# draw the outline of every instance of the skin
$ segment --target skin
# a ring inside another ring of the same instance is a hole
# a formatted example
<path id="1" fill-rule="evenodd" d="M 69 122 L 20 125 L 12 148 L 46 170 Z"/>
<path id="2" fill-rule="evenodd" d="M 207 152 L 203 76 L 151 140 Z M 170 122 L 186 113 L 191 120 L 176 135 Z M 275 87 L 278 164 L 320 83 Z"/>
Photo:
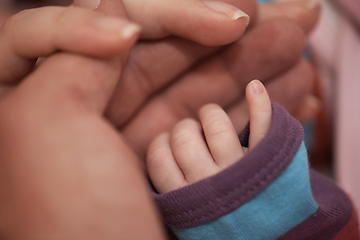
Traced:
<path id="1" fill-rule="evenodd" d="M 308 109 L 307 119 L 316 114 L 317 106 L 309 103 L 308 98 L 313 98 L 310 94 L 313 79 L 312 70 L 308 63 L 299 60 L 305 46 L 304 32 L 314 25 L 319 12 L 319 6 L 313 6 L 309 8 L 308 4 L 293 3 L 284 6 L 280 4 L 281 11 L 272 10 L 272 14 L 267 13 L 267 7 L 260 11 L 264 16 L 260 15 L 258 23 L 249 29 L 245 36 L 233 44 L 225 48 L 207 47 L 179 38 L 168 38 L 150 42 L 140 42 L 132 49 L 126 66 L 106 110 L 105 115 L 124 135 L 128 142 L 141 158 L 144 158 L 147 147 L 152 138 L 161 132 L 172 128 L 177 121 L 189 116 L 195 116 L 198 109 L 206 103 L 214 102 L 220 104 L 228 112 L 231 117 L 240 112 L 244 116 L 248 115 L 243 96 L 244 86 L 252 79 L 257 78 L 262 80 L 267 86 L 271 98 L 285 106 L 289 112 L 296 116 L 298 109 Z M 28 32 L 18 32 L 18 40 L 8 31 L 0 31 L 5 42 L 19 42 L 11 50 L 16 64 L 11 65 L 3 58 L 1 62 L 11 74 L 16 75 L 1 82 L 16 82 L 31 71 L 34 65 L 34 57 L 51 54 L 49 50 L 40 55 L 37 47 L 29 46 L 30 51 L 24 55 L 17 46 L 21 46 L 21 40 L 37 39 L 34 41 L 26 41 L 30 43 L 42 42 L 45 49 L 60 50 L 84 53 L 88 55 L 103 56 L 103 52 L 98 50 L 105 50 L 109 53 L 116 51 L 119 45 L 110 37 L 115 35 L 110 31 L 106 38 L 104 34 L 100 34 L 89 23 L 89 19 L 96 16 L 92 11 L 80 13 L 88 17 L 88 22 L 79 19 L 70 23 L 83 31 L 67 27 L 67 19 L 72 20 L 77 17 L 60 18 L 57 22 L 49 19 L 50 14 L 40 14 L 40 10 L 31 10 L 22 14 L 25 20 L 30 21 L 26 14 L 32 15 L 32 22 L 40 23 L 47 22 L 52 24 L 46 29 L 59 29 L 55 31 L 51 30 L 35 36 Z M 201 84 L 208 85 L 212 80 L 217 82 L 214 92 L 205 91 Z M 241 117 L 234 123 L 238 132 L 242 129 L 247 118 Z M 64 9 L 57 12 L 64 12 L 63 16 L 79 13 L 82 9 Z M 62 38 L 55 38 L 63 35 L 71 36 L 74 41 L 71 45 Z M 224 94 L 234 90 L 235 85 L 238 90 L 228 98 L 223 99 Z M 282 18 L 286 7 L 290 10 L 285 16 L 291 15 L 292 21 Z M 85 49 L 82 43 L 85 39 L 94 39 L 88 43 L 89 47 Z M 229 84 L 222 84 L 217 81 L 218 77 L 228 80 Z M 217 77 L 207 75 L 214 74 L 208 69 L 217 69 Z M 198 75 L 202 76 L 203 82 L 193 81 Z M 231 67 L 221 68 L 223 62 Z M 155 58 L 158 63 L 155 69 L 153 62 Z M 193 94 L 189 95 L 188 89 L 194 89 Z M 169 99 L 170 93 L 178 98 Z M 234 71 L 238 66 L 242 66 L 241 70 Z M 43 40 L 37 36 L 44 36 Z M 261 41 L 264 37 L 268 41 Z M 152 114 L 155 110 L 159 114 Z M 160 120 L 166 121 L 158 124 Z"/>
<path id="2" fill-rule="evenodd" d="M 0 144 L 0 184 L 0 231 L 3 238 L 16 239 L 32 236 L 36 239 L 95 239 L 112 239 L 125 235 L 140 239 L 148 238 L 163 239 L 163 233 L 155 211 L 146 191 L 147 184 L 138 164 L 138 159 L 133 150 L 143 157 L 149 143 L 158 133 L 171 129 L 179 120 L 194 115 L 205 103 L 214 102 L 226 107 L 230 114 L 237 107 L 244 110 L 243 87 L 258 74 L 272 86 L 274 97 L 281 90 L 283 103 L 289 103 L 288 108 L 296 109 L 308 94 L 312 76 L 307 64 L 299 60 L 304 44 L 304 31 L 299 23 L 311 19 L 265 21 L 255 24 L 243 38 L 228 47 L 207 47 L 175 37 L 149 42 L 138 43 L 131 51 L 126 66 L 127 50 L 136 39 L 136 30 L 129 39 L 114 36 L 114 31 L 101 34 L 88 23 L 104 12 L 109 15 L 124 14 L 125 10 L 118 1 L 103 0 L 96 13 L 85 9 L 79 10 L 89 22 L 77 19 L 78 10 L 65 10 L 52 22 L 50 13 L 26 11 L 15 17 L 16 21 L 10 20 L 0 31 L 0 49 L 11 48 L 6 54 L 9 58 L 0 58 L 0 66 L 7 66 L 0 76 L 3 93 L 0 99 L 0 127 L 1 131 Z M 44 23 L 48 23 L 47 31 L 35 36 L 24 27 L 29 23 L 36 23 L 32 29 L 40 32 Z M 95 48 L 81 48 L 86 41 L 100 49 L 110 49 L 108 55 L 96 52 Z M 34 69 L 36 57 L 47 56 L 38 67 Z M 299 82 L 294 81 L 294 73 L 301 73 L 304 78 Z M 220 64 L 222 60 L 233 64 L 229 69 Z M 317 15 L 318 9 L 305 11 L 309 15 Z M 136 89 L 142 84 L 149 87 L 144 92 Z M 270 45 L 270 52 L 262 51 L 259 57 L 256 49 L 267 49 Z M 214 82 L 213 92 L 203 88 Z M 295 86 L 284 94 L 282 86 Z M 214 70 L 218 78 L 209 75 L 208 70 Z M 22 43 L 28 44 L 27 52 L 21 49 Z M 235 129 L 240 128 L 242 118 L 235 124 Z M 271 37 L 265 42 L 260 41 L 266 35 Z M 159 121 L 158 116 L 169 122 L 165 124 Z M 71 39 L 75 44 L 68 44 L 66 40 Z M 35 47 L 38 41 L 42 43 L 40 48 Z M 77 32 L 68 27 L 72 23 Z M 5 30 L 16 26 L 16 31 Z M 238 86 L 227 98 L 229 90 L 233 90 Z M 242 69 L 237 69 L 239 65 L 245 64 Z M 126 25 L 124 17 L 120 24 Z M 60 38 L 68 33 L 69 38 Z M 143 231 L 134 231 L 135 226 Z M 158 63 L 154 69 L 154 58 Z M 116 110 L 124 111 L 120 116 Z M 298 99 L 292 99 L 297 94 Z M 95 39 L 93 43 L 88 39 Z"/>
<path id="3" fill-rule="evenodd" d="M 127 49 L 137 38 L 138 33 L 134 32 L 128 40 L 118 39 L 118 44 L 124 44 L 113 56 L 106 58 L 96 58 L 64 52 L 51 55 L 18 85 L 0 99 L 0 111 L 2 115 L 0 121 L 0 173 L 0 233 L 2 239 L 119 239 L 125 236 L 131 239 L 165 239 L 163 230 L 152 202 L 147 192 L 146 180 L 139 166 L 137 157 L 114 128 L 102 115 L 120 74 Z M 100 6 L 98 11 L 109 11 L 105 6 Z"/>
<path id="4" fill-rule="evenodd" d="M 256 2 L 252 0 L 248 1 L 233 1 L 235 4 L 230 5 L 224 1 L 212 1 L 190 0 L 179 1 L 177 0 L 152 0 L 148 1 L 140 0 L 125 0 L 124 4 L 127 10 L 128 15 L 131 20 L 143 26 L 142 38 L 155 39 L 171 35 L 181 36 L 204 45 L 222 45 L 230 43 L 240 38 L 249 22 L 249 19 L 255 18 L 257 6 Z"/>
<path id="5" fill-rule="evenodd" d="M 243 38 L 226 48 L 207 47 L 179 38 L 168 38 L 155 41 L 138 43 L 132 50 L 125 68 L 106 110 L 105 115 L 124 135 L 128 142 L 141 158 L 144 158 L 147 147 L 152 138 L 163 131 L 171 129 L 176 122 L 188 116 L 195 116 L 198 109 L 206 103 L 214 102 L 220 104 L 232 116 L 238 112 L 248 115 L 243 96 L 244 86 L 252 79 L 257 78 L 262 80 L 268 87 L 271 98 L 285 106 L 290 113 L 297 115 L 297 109 L 308 109 L 307 117 L 311 117 L 316 111 L 316 105 L 308 105 L 313 77 L 311 67 L 300 58 L 305 46 L 304 35 L 314 24 L 319 12 L 319 5 L 309 6 L 309 2 L 294 3 L 285 5 L 279 4 L 278 10 L 266 7 L 261 8 L 257 24 L 250 28 Z M 84 48 L 81 43 L 86 39 L 95 39 L 89 46 L 97 45 L 80 53 L 102 56 L 96 49 L 107 48 L 108 52 L 115 51 L 117 47 L 106 39 L 99 39 L 99 34 L 90 37 L 86 34 L 74 35 L 74 44 L 69 44 L 65 41 L 51 36 L 60 36 L 56 32 L 50 31 L 40 36 L 44 36 L 43 46 L 51 45 L 53 50 L 77 51 Z M 22 61 L 7 68 L 19 75 L 6 81 L 17 81 L 31 70 L 34 65 L 34 60 L 22 55 L 17 48 L 12 50 Z M 31 14 L 40 20 L 32 20 L 36 22 L 49 22 L 58 27 L 61 36 L 74 34 L 78 32 L 66 27 L 67 21 L 51 21 L 40 14 Z M 240 117 L 235 125 L 238 132 L 244 127 L 247 118 Z M 201 85 L 208 85 L 213 81 L 217 84 L 213 92 L 206 91 Z M 77 23 L 73 21 L 73 25 L 85 29 L 86 22 Z M 18 33 L 24 39 L 34 39 L 33 35 Z M 4 34 L 3 39 L 13 40 L 14 36 Z M 34 49 L 30 56 L 40 55 L 32 46 L 27 49 Z M 219 78 L 226 79 L 227 84 L 220 84 Z M 223 98 L 224 94 L 228 95 L 229 90 L 233 92 L 229 97 Z M 291 16 L 291 20 L 284 20 L 284 16 Z M 158 62 L 154 69 L 154 58 Z M 214 69 L 217 77 L 213 78 Z M 58 29 L 51 26 L 47 29 Z M 2 63 L 7 64 L 5 58 Z M 27 69 L 19 72 L 18 69 Z M 283 86 L 292 86 L 289 89 Z M 238 66 L 243 66 L 238 71 Z M 301 76 L 301 81 L 296 80 Z M 193 94 L 187 89 L 192 89 Z M 74 15 L 77 11 L 72 10 Z"/>
<path id="6" fill-rule="evenodd" d="M 155 136 L 165 130 L 169 130 L 180 120 L 189 116 L 195 117 L 198 109 L 205 104 L 213 102 L 220 105 L 232 116 L 232 109 L 242 112 L 247 111 L 243 93 L 248 82 L 255 78 L 260 79 L 267 85 L 280 79 L 283 85 L 277 84 L 273 87 L 269 87 L 271 97 L 286 93 L 281 102 L 290 112 L 294 113 L 303 100 L 310 92 L 313 78 L 312 70 L 308 63 L 299 58 L 305 47 L 304 35 L 300 27 L 287 20 L 270 21 L 248 31 L 246 35 L 238 41 L 197 65 L 196 52 L 178 43 L 177 49 L 169 48 L 167 56 L 174 56 L 169 53 L 179 54 L 178 49 L 186 50 L 182 58 L 162 60 L 157 54 L 159 52 L 149 52 L 153 55 L 145 55 L 143 51 L 148 47 L 146 43 L 137 45 L 132 51 L 122 77 L 117 87 L 106 112 L 106 116 L 120 129 L 131 145 L 141 157 L 143 157 L 150 141 Z M 235 120 L 236 129 L 240 131 L 245 125 L 243 119 L 239 117 L 238 124 Z M 159 66 L 153 69 L 149 67 L 153 59 L 159 59 Z M 182 68 L 189 68 L 189 61 L 194 61 L 195 66 L 188 71 L 183 72 Z M 164 69 L 164 76 L 160 76 L 156 73 L 157 68 Z M 284 86 L 292 85 L 294 87 L 285 91 Z M 297 81 L 299 72 L 304 81 Z M 145 58 L 137 58 L 138 54 Z M 263 70 L 257 72 L 258 67 Z M 178 69 L 169 66 L 178 66 Z M 188 52 L 192 53 L 189 57 Z"/>
<path id="7" fill-rule="evenodd" d="M 124 52 L 132 46 L 136 39 L 128 39 L 125 27 L 138 33 L 140 32 L 140 27 L 134 24 L 130 25 L 127 19 L 119 19 L 101 12 L 90 11 L 85 9 L 73 7 L 44 7 L 20 12 L 9 19 L 3 26 L 0 32 L 0 36 L 3 40 L 0 44 L 0 50 L 2 54 L 0 56 L 0 71 L 5 72 L 0 77 L 1 84 L 14 84 L 19 81 L 32 70 L 38 58 L 47 56 L 59 50 L 75 53 L 99 57 L 109 57 L 114 55 L 114 53 Z M 24 42 L 24 39 L 36 39 L 36 41 L 28 41 Z M 36 28 L 28 28 L 28 24 L 31 26 L 36 26 Z"/>
<path id="8" fill-rule="evenodd" d="M 219 105 L 215 104 L 208 104 L 204 106 L 199 110 L 198 114 L 200 122 L 189 118 L 181 121 L 175 125 L 173 129 L 169 132 L 162 133 L 151 142 L 147 155 L 147 169 L 152 182 L 159 193 L 166 193 L 194 183 L 211 176 L 223 170 L 242 158 L 249 151 L 253 150 L 256 146 L 264 137 L 267 133 L 271 124 L 271 104 L 269 96 L 264 86 L 257 79 L 249 83 L 246 89 L 246 97 L 250 113 L 250 122 L 249 149 L 243 148 L 240 143 L 237 133 L 229 117 Z"/>
<path id="9" fill-rule="evenodd" d="M 319 5 L 312 2 L 295 2 L 291 4 L 280 4 L 275 7 L 262 6 L 259 11 L 262 15 L 252 20 L 257 24 L 249 27 L 245 35 L 234 43 L 225 47 L 207 47 L 177 38 L 167 38 L 154 42 L 140 42 L 132 50 L 122 76 L 106 111 L 106 115 L 119 129 L 139 156 L 143 159 L 150 141 L 158 134 L 165 130 L 169 130 L 180 120 L 189 116 L 194 117 L 199 108 L 208 103 L 214 102 L 219 104 L 232 116 L 238 112 L 248 115 L 243 93 L 247 83 L 255 78 L 261 79 L 269 88 L 270 97 L 285 106 L 289 112 L 296 116 L 298 109 L 304 108 L 315 114 L 318 106 L 309 105 L 307 99 L 314 98 L 310 95 L 313 77 L 313 71 L 308 63 L 300 59 L 305 47 L 304 34 L 314 26 L 320 10 Z M 243 128 L 247 118 L 241 117 L 234 123 L 238 132 Z M 245 3 L 238 1 L 231 1 L 233 5 L 246 8 Z M 162 4 L 164 11 L 172 7 L 170 2 Z M 142 20 L 141 13 L 137 18 L 133 16 L 133 20 L 141 24 Z M 212 91 L 202 86 L 213 86 Z M 155 68 L 153 63 L 155 59 L 157 63 Z M 289 90 L 283 86 L 291 86 Z M 308 114 L 309 119 L 314 115 Z M 251 18 L 255 14 L 249 14 Z M 140 7 L 138 11 L 142 13 Z M 142 27 L 146 30 L 146 25 Z"/>

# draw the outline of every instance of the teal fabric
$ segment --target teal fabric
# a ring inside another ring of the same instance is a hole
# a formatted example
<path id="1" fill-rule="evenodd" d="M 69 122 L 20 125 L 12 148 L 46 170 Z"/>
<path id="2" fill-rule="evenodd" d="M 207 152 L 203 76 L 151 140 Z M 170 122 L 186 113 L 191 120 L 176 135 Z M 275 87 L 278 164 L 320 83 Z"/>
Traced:
<path id="1" fill-rule="evenodd" d="M 316 212 L 318 207 L 313 198 L 310 187 L 308 162 L 307 153 L 303 142 L 293 160 L 287 168 L 278 178 L 251 200 L 230 213 L 210 222 L 187 228 L 173 228 L 176 235 L 181 239 L 187 240 L 192 239 L 217 239 L 221 240 L 226 239 L 235 239 L 268 240 L 278 238 Z"/>

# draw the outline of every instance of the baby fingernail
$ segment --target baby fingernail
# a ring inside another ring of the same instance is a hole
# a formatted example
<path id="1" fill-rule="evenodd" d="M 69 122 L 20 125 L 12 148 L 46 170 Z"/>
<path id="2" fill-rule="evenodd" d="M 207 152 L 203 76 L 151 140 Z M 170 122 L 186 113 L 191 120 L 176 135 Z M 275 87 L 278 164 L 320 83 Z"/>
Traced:
<path id="1" fill-rule="evenodd" d="M 263 93 L 264 91 L 264 87 L 262 83 L 258 80 L 253 80 L 251 83 L 251 88 L 254 93 L 259 94 Z"/>
<path id="2" fill-rule="evenodd" d="M 248 25 L 250 18 L 247 14 L 235 7 L 229 4 L 217 1 L 204 1 L 204 4 L 215 11 L 225 13 L 230 19 L 235 20 L 239 19 L 240 18 L 245 18 Z"/>

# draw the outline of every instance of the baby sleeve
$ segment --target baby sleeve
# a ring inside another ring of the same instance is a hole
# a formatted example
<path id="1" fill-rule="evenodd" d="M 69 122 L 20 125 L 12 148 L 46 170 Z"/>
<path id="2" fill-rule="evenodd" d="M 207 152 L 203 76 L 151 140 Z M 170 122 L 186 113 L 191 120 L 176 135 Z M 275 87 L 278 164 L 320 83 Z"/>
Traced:
<path id="1" fill-rule="evenodd" d="M 356 212 L 346 194 L 330 180 L 309 169 L 306 149 L 303 142 L 303 131 L 301 125 L 286 112 L 283 108 L 276 104 L 272 104 L 273 111 L 271 126 L 267 135 L 259 144 L 242 159 L 216 175 L 180 189 L 164 194 L 152 193 L 166 224 L 171 227 L 176 236 L 182 240 L 203 239 L 247 239 L 251 240 L 276 239 L 359 239 L 359 235 Z M 242 146 L 248 146 L 249 127 L 246 127 L 239 136 Z M 340 238 L 346 235 L 354 238 Z"/>

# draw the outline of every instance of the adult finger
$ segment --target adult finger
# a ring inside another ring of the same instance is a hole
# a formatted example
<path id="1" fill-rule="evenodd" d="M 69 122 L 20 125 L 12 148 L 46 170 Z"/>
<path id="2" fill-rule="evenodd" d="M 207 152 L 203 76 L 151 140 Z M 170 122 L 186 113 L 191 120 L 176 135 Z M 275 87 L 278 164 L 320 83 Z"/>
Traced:
<path id="1" fill-rule="evenodd" d="M 278 17 L 286 17 L 295 21 L 299 23 L 306 33 L 310 32 L 314 27 L 319 17 L 321 8 L 319 1 L 315 0 L 301 0 L 299 1 L 295 1 L 275 3 L 265 4 L 261 4 L 259 8 L 259 14 L 257 20 L 259 22 L 261 22 Z M 310 11 L 314 14 L 309 14 Z"/>
<path id="2" fill-rule="evenodd" d="M 38 57 L 46 56 L 59 50 L 89 55 L 99 57 L 107 57 L 116 55 L 128 49 L 135 41 L 141 29 L 137 25 L 130 23 L 126 20 L 106 15 L 102 13 L 74 7 L 45 7 L 43 8 L 33 9 L 20 12 L 12 17 L 5 23 L 0 31 L 0 74 L 0 83 L 5 84 L 16 82 L 31 71 Z"/>
<path id="3" fill-rule="evenodd" d="M 232 45 L 221 53 L 214 56 L 177 80 L 177 82 L 161 92 L 145 105 L 129 123 L 121 128 L 123 132 L 135 149 L 142 153 L 146 149 L 149 142 L 153 137 L 166 129 L 170 129 L 179 119 L 190 116 L 196 116 L 198 109 L 207 103 L 216 103 L 224 107 L 228 106 L 239 97 L 243 95 L 246 84 L 255 78 L 268 80 L 295 64 L 299 59 L 305 45 L 305 38 L 301 29 L 291 21 L 281 20 L 274 20 L 257 27 L 250 31 L 238 42 Z M 141 131 L 142 135 L 140 139 L 137 133 L 141 129 L 147 129 L 147 131 Z"/>
<path id="4" fill-rule="evenodd" d="M 244 155 L 238 136 L 230 119 L 223 109 L 219 105 L 215 104 L 209 104 L 202 107 L 199 111 L 199 118 L 201 122 L 205 136 L 208 147 L 214 160 L 221 169 L 223 169 L 229 166 L 242 158 Z"/>
<path id="5" fill-rule="evenodd" d="M 131 51 L 127 65 L 117 87 L 107 110 L 107 116 L 118 126 L 122 126 L 138 109 L 151 96 L 156 92 L 168 85 L 180 76 L 184 76 L 187 70 L 192 67 L 200 60 L 208 56 L 215 51 L 219 51 L 216 56 L 223 55 L 224 50 L 207 47 L 187 41 L 172 38 L 156 42 L 142 42 L 134 47 Z M 280 19 L 276 19 L 256 26 L 252 29 L 248 31 L 246 35 L 227 50 L 227 62 L 223 65 L 224 72 L 228 72 L 226 68 L 227 64 L 237 72 L 236 75 L 245 78 L 249 81 L 256 78 L 261 79 L 269 78 L 268 73 L 274 74 L 287 68 L 294 61 L 289 59 L 298 59 L 302 53 L 304 48 L 305 40 L 304 34 L 296 23 L 288 20 Z M 315 13 L 310 11 L 309 15 Z M 259 67 L 263 68 L 261 72 Z"/>
<path id="6" fill-rule="evenodd" d="M 257 80 L 252 80 L 248 85 L 246 89 L 246 98 L 249 110 L 250 120 L 249 150 L 251 151 L 266 135 L 269 129 L 271 124 L 271 120 L 272 112 L 270 99 L 268 94 L 265 88 L 261 82 Z"/>
<path id="7" fill-rule="evenodd" d="M 251 14 L 250 18 L 254 16 L 256 11 L 256 5 L 255 1 L 242 1 L 241 8 L 219 1 L 181 0 L 183 1 L 171 0 L 164 1 L 152 0 L 125 0 L 124 3 L 126 7 L 129 19 L 141 25 L 144 30 L 142 34 L 142 38 L 153 39 L 173 35 L 179 36 L 206 45 L 223 45 L 237 40 L 243 33 L 249 21 L 249 17 L 246 13 Z"/>
<path id="8" fill-rule="evenodd" d="M 130 51 L 129 58 L 122 75 L 113 95 L 105 115 L 118 127 L 122 126 L 148 99 L 152 95 L 160 90 L 165 86 L 171 84 L 180 75 L 186 73 L 189 68 L 196 64 L 196 62 L 214 52 L 215 48 L 204 46 L 187 40 L 171 37 L 164 40 L 154 41 L 141 41 L 134 46 Z"/>
<path id="9" fill-rule="evenodd" d="M 128 49 L 124 49 L 123 53 L 113 57 L 107 58 L 100 58 L 68 53 L 61 53 L 55 54 L 47 58 L 19 87 L 19 89 L 34 88 L 33 93 L 36 97 L 33 99 L 43 98 L 43 102 L 47 104 L 55 103 L 60 105 L 59 101 L 65 105 L 69 105 L 77 110 L 84 109 L 101 114 L 104 110 L 120 76 L 127 54 Z M 113 16 L 123 17 L 118 13 L 124 10 L 121 1 L 115 4 L 111 4 L 107 1 L 103 0 L 97 10 Z"/>
<path id="10" fill-rule="evenodd" d="M 290 70 L 285 73 L 272 81 L 265 85 L 269 93 L 272 102 L 277 102 L 284 106 L 289 113 L 296 116 L 299 107 L 307 97 L 311 94 L 313 90 L 314 76 L 313 68 L 308 61 L 302 59 L 302 60 Z M 282 86 L 276 81 L 282 82 Z"/>

